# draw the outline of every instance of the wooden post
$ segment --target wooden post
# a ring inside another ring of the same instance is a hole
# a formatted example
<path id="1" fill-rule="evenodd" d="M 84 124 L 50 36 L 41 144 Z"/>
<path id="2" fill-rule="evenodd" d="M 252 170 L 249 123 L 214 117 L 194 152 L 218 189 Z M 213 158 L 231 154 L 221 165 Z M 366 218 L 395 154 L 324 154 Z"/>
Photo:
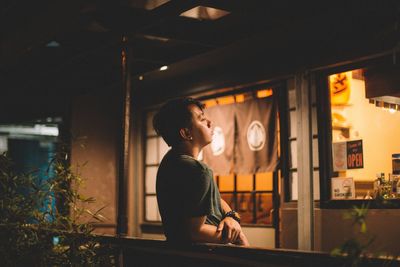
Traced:
<path id="1" fill-rule="evenodd" d="M 122 81 L 121 100 L 121 122 L 119 143 L 118 172 L 118 187 L 117 194 L 118 192 L 117 215 L 117 236 L 127 236 L 128 217 L 127 210 L 128 178 L 128 165 L 130 129 L 131 109 L 131 86 L 128 51 L 128 38 L 124 35 L 122 39 L 121 62 Z"/>
<path id="2" fill-rule="evenodd" d="M 314 210 L 313 187 L 312 137 L 311 118 L 311 90 L 312 79 L 311 74 L 303 72 L 295 75 L 296 97 L 297 121 L 297 135 L 298 179 L 298 234 L 298 249 L 303 250 L 314 250 Z"/>

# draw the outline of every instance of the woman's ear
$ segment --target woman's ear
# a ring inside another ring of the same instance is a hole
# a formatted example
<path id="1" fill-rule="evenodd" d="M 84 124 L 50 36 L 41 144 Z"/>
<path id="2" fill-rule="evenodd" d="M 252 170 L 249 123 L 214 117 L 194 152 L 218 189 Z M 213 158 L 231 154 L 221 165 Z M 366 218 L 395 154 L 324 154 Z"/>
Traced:
<path id="1" fill-rule="evenodd" d="M 190 130 L 187 128 L 181 128 L 179 132 L 181 137 L 186 141 L 189 141 L 193 139 L 193 138 L 190 133 Z"/>

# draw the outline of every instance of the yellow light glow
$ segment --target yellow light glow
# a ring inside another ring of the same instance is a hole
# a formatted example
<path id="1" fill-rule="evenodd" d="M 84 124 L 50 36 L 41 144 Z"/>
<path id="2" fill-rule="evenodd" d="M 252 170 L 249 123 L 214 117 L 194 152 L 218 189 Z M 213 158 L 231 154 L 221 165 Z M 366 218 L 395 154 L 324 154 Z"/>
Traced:
<path id="1" fill-rule="evenodd" d="M 207 108 L 217 105 L 217 101 L 214 99 L 211 99 L 203 101 L 203 103 L 205 106 Z"/>
<path id="2" fill-rule="evenodd" d="M 272 172 L 268 172 L 266 173 L 257 173 L 256 176 L 256 190 L 273 190 L 273 174 Z"/>
<path id="3" fill-rule="evenodd" d="M 168 69 L 168 66 L 164 65 L 165 66 L 160 67 L 160 71 L 164 71 Z"/>
<path id="4" fill-rule="evenodd" d="M 230 96 L 226 96 L 217 98 L 217 101 L 219 105 L 222 105 L 235 103 L 235 99 L 233 95 L 228 95 Z"/>
<path id="5" fill-rule="evenodd" d="M 234 189 L 234 178 L 233 174 L 229 174 L 231 175 L 221 175 L 219 178 L 219 189 L 221 192 L 226 191 L 233 191 Z"/>
<path id="6" fill-rule="evenodd" d="M 245 102 L 244 101 L 245 99 L 244 94 L 237 94 L 236 96 L 235 94 L 235 99 L 237 103 Z"/>
<path id="7" fill-rule="evenodd" d="M 273 90 L 270 88 L 266 89 L 260 90 L 257 91 L 257 98 L 263 98 L 268 97 L 273 95 Z"/>
<path id="8" fill-rule="evenodd" d="M 223 10 L 210 7 L 202 6 L 197 6 L 180 14 L 180 16 L 192 18 L 200 20 L 216 20 L 229 14 L 230 14 L 230 12 Z"/>
<path id="9" fill-rule="evenodd" d="M 240 191 L 252 191 L 253 189 L 253 175 L 238 175 L 237 178 L 237 190 Z"/>

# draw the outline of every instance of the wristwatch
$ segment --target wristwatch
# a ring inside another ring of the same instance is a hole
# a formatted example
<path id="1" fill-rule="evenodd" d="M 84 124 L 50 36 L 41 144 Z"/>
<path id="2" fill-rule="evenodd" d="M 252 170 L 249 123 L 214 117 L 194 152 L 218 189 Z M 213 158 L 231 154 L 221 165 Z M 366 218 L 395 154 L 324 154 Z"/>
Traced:
<path id="1" fill-rule="evenodd" d="M 229 217 L 233 218 L 235 220 L 239 223 L 240 223 L 240 217 L 239 213 L 235 212 L 237 211 L 232 210 L 230 212 L 229 210 L 226 214 L 225 212 L 224 218 Z"/>

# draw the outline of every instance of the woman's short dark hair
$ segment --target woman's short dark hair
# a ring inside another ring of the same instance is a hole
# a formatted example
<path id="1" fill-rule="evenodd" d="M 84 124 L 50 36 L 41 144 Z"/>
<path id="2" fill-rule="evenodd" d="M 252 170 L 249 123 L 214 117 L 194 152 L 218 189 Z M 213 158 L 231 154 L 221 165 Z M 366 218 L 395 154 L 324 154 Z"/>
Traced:
<path id="1" fill-rule="evenodd" d="M 190 104 L 191 105 L 197 105 L 202 111 L 204 108 L 204 104 L 192 98 L 185 97 L 183 98 L 179 98 L 173 99 L 164 104 L 153 117 L 153 126 L 158 135 L 160 135 L 169 146 L 177 145 L 182 139 L 179 133 L 180 129 L 185 128 L 191 128 L 191 117 L 192 115 L 188 108 Z"/>

